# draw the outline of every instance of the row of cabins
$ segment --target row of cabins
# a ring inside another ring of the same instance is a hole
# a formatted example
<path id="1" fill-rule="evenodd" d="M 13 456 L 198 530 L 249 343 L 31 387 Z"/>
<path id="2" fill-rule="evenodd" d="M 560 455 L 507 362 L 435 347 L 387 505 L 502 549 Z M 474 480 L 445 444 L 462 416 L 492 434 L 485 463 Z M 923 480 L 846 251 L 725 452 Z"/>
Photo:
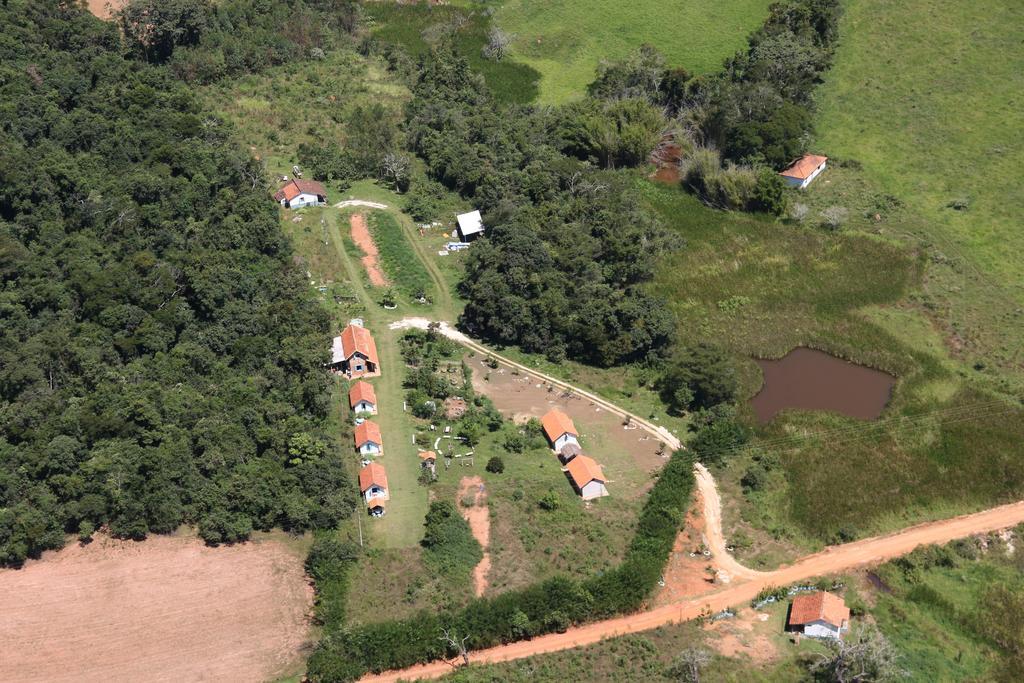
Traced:
<path id="1" fill-rule="evenodd" d="M 591 458 L 583 454 L 578 439 L 579 435 L 572 420 L 563 412 L 557 409 L 553 409 L 542 417 L 541 421 L 544 432 L 552 447 L 565 467 L 564 469 L 577 493 L 586 501 L 609 495 L 606 485 L 607 480 L 600 466 Z"/>

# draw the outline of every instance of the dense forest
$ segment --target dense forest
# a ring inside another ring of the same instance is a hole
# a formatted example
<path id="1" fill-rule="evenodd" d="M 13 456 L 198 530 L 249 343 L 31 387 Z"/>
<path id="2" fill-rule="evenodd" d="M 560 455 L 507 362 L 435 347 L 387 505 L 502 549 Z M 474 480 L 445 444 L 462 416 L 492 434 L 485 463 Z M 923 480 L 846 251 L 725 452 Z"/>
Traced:
<path id="1" fill-rule="evenodd" d="M 246 538 L 252 529 L 332 527 L 353 508 L 352 492 L 337 448 L 321 429 L 328 407 L 327 377 L 322 370 L 329 331 L 326 314 L 309 296 L 278 224 L 277 207 L 267 195 L 261 169 L 231 141 L 228 126 L 205 112 L 170 68 L 138 59 L 115 25 L 99 21 L 74 4 L 9 0 L 0 7 L 0 440 L 0 563 L 13 564 L 64 543 L 65 534 L 77 532 L 85 541 L 100 526 L 121 537 L 138 538 L 193 522 L 210 543 Z"/>

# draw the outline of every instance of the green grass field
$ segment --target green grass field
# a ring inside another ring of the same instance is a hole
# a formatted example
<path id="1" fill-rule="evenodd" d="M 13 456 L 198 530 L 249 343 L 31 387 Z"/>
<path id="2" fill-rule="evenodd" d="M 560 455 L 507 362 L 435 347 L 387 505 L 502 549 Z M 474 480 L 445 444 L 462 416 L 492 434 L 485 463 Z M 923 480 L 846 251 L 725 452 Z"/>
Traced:
<path id="1" fill-rule="evenodd" d="M 433 299 L 435 295 L 434 288 L 426 269 L 413 250 L 412 246 L 406 237 L 398 220 L 394 215 L 383 211 L 372 211 L 368 213 L 369 232 L 379 252 L 382 267 L 386 276 L 405 297 L 415 298 L 421 295 L 428 299 Z"/>
<path id="2" fill-rule="evenodd" d="M 560 103 L 579 98 L 592 80 L 599 61 L 620 59 L 643 44 L 653 45 L 665 55 L 669 65 L 683 67 L 694 73 L 710 73 L 720 69 L 723 60 L 744 47 L 747 35 L 758 27 L 764 19 L 770 0 L 720 0 L 716 2 L 700 2 L 696 0 L 590 0 L 584 3 L 565 0 L 505 0 L 497 11 L 496 22 L 504 30 L 515 35 L 511 57 L 537 70 L 541 75 L 539 100 L 544 103 Z"/>
<path id="3" fill-rule="evenodd" d="M 911 0 L 900 4 L 878 0 L 850 0 L 840 27 L 841 38 L 832 69 L 820 91 L 815 150 L 841 160 L 854 160 L 863 166 L 827 174 L 806 193 L 811 203 L 853 206 L 865 195 L 892 195 L 900 204 L 898 211 L 883 211 L 875 228 L 895 235 L 910 234 L 920 239 L 933 261 L 923 294 L 962 357 L 1020 375 L 1024 364 L 1024 234 L 1021 225 L 1024 179 L 1019 163 L 1024 145 L 1024 51 L 1021 46 L 1024 6 L 1016 2 L 963 3 L 950 0 Z M 862 213 L 857 205 L 850 222 L 867 223 Z M 949 206 L 958 200 L 966 204 L 961 211 Z"/>

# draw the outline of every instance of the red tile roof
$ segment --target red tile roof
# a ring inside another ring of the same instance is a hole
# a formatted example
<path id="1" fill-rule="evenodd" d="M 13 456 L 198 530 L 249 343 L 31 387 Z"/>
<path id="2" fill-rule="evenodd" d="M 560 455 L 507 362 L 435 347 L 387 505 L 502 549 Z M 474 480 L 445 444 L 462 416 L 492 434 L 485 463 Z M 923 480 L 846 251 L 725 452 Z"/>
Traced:
<path id="1" fill-rule="evenodd" d="M 370 332 L 366 328 L 356 325 L 349 325 L 342 331 L 341 336 L 342 350 L 345 360 L 349 360 L 357 352 L 363 355 L 373 363 L 379 366 L 377 351 L 374 340 Z"/>
<path id="2" fill-rule="evenodd" d="M 322 184 L 313 180 L 297 179 L 293 179 L 283 186 L 274 196 L 276 201 L 280 201 L 285 200 L 290 201 L 301 194 L 306 193 L 326 197 L 326 191 Z"/>
<path id="3" fill-rule="evenodd" d="M 360 401 L 366 401 L 375 406 L 377 401 L 376 400 L 375 392 L 372 385 L 365 381 L 358 381 L 351 386 L 349 394 L 350 407 L 354 408 Z"/>
<path id="4" fill-rule="evenodd" d="M 849 620 L 850 612 L 842 598 L 826 592 L 817 592 L 795 596 L 793 600 L 788 623 L 793 626 L 804 625 L 816 621 L 821 620 L 839 628 Z"/>
<path id="5" fill-rule="evenodd" d="M 572 420 L 564 413 L 557 409 L 552 409 L 541 418 L 543 428 L 548 438 L 553 442 L 566 433 L 568 433 L 574 436 L 579 436 Z"/>
<path id="6" fill-rule="evenodd" d="M 365 493 L 371 486 L 376 485 L 387 490 L 388 484 L 385 470 L 383 466 L 377 463 L 372 462 L 361 469 L 358 476 L 359 480 L 360 491 Z"/>
<path id="7" fill-rule="evenodd" d="M 827 157 L 818 155 L 811 155 L 810 154 L 802 157 L 781 172 L 780 175 L 803 180 L 810 176 L 821 164 L 827 161 Z"/>
<path id="8" fill-rule="evenodd" d="M 602 483 L 606 481 L 605 477 L 599 465 L 591 458 L 585 455 L 578 455 L 569 462 L 566 467 L 570 475 L 577 487 L 581 489 L 587 484 L 594 480 L 598 480 Z"/>
<path id="9" fill-rule="evenodd" d="M 418 454 L 420 459 L 424 461 L 431 460 L 436 460 L 436 453 L 433 451 L 422 451 Z"/>
<path id="10" fill-rule="evenodd" d="M 354 436 L 356 448 L 360 448 L 364 444 L 368 442 L 374 443 L 378 445 L 382 445 L 381 431 L 378 425 L 374 422 L 370 420 L 366 420 L 355 427 Z"/>

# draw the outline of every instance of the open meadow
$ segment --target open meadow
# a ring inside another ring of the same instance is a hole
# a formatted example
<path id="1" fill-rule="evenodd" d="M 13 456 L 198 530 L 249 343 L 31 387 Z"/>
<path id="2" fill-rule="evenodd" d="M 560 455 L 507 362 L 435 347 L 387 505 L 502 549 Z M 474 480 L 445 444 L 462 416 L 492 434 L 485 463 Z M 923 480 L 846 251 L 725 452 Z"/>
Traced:
<path id="1" fill-rule="evenodd" d="M 505 0 L 494 15 L 496 24 L 513 36 L 511 58 L 531 67 L 541 74 L 539 102 L 556 104 L 580 98 L 590 82 L 600 61 L 621 59 L 641 45 L 652 45 L 664 54 L 669 65 L 700 74 L 718 71 L 725 59 L 744 46 L 745 37 L 763 22 L 770 0 L 722 0 L 711 3 L 688 0 L 639 0 L 631 3 L 618 0 L 592 0 L 584 3 L 567 0 Z"/>

